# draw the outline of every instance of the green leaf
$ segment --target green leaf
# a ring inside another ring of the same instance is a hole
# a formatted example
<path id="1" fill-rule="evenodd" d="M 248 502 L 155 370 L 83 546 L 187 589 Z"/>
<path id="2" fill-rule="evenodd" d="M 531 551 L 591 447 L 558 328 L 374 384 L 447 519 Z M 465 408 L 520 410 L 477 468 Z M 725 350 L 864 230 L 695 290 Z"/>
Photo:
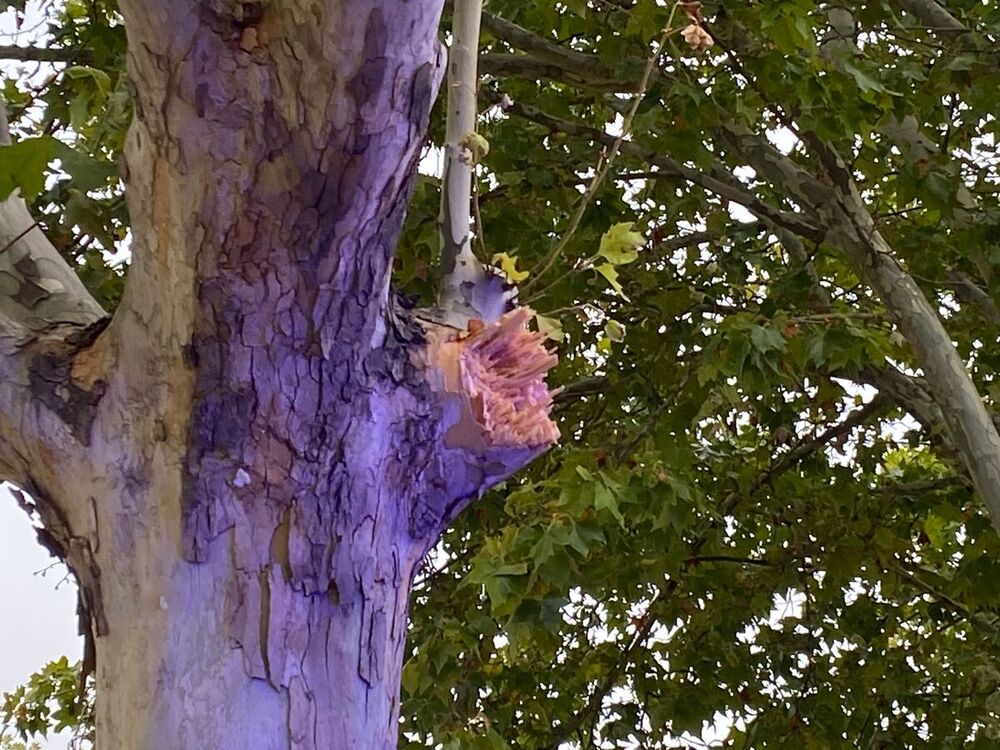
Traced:
<path id="1" fill-rule="evenodd" d="M 0 146 L 0 200 L 4 200 L 16 189 L 20 189 L 21 197 L 30 202 L 44 189 L 46 168 L 55 157 L 59 144 L 52 136 L 40 136 L 19 141 L 9 145 Z"/>
<path id="2" fill-rule="evenodd" d="M 605 328 L 605 333 L 608 339 L 614 342 L 618 343 L 623 341 L 625 337 L 625 330 L 623 326 L 613 319 L 609 319 L 606 323 Z"/>
<path id="3" fill-rule="evenodd" d="M 617 488 L 610 487 L 607 478 L 602 474 L 602 481 L 597 482 L 594 486 L 595 494 L 594 504 L 596 509 L 609 511 L 623 528 L 625 527 L 625 519 L 619 508 L 618 496 Z"/>
<path id="4" fill-rule="evenodd" d="M 751 329 L 750 339 L 753 346 L 756 350 L 762 353 L 766 353 L 772 351 L 784 351 L 786 348 L 786 342 L 781 333 L 773 329 L 764 327 L 757 325 L 753 325 Z"/>
<path id="5" fill-rule="evenodd" d="M 606 263 L 596 267 L 596 271 L 602 275 L 608 282 L 615 293 L 626 301 L 630 301 L 618 280 L 618 274 L 613 265 Z"/>
<path id="6" fill-rule="evenodd" d="M 641 234 L 633 230 L 633 222 L 625 222 L 613 225 L 601 238 L 598 255 L 606 259 L 613 265 L 621 265 L 630 263 L 636 260 L 638 256 L 637 251 L 645 242 Z"/>
<path id="7" fill-rule="evenodd" d="M 107 187 L 109 181 L 118 174 L 114 164 L 78 150 L 58 141 L 54 155 L 60 160 L 62 167 L 72 178 L 74 187 L 81 191 L 93 190 Z"/>
<path id="8" fill-rule="evenodd" d="M 872 92 L 881 93 L 886 91 L 885 87 L 868 73 L 857 66 L 845 60 L 842 63 L 844 69 L 854 77 L 856 83 L 862 92 Z"/>
<path id="9" fill-rule="evenodd" d="M 557 319 L 536 314 L 535 319 L 539 332 L 543 333 L 547 339 L 557 342 L 563 341 L 565 337 L 561 322 Z"/>
<path id="10" fill-rule="evenodd" d="M 111 78 L 105 71 L 89 66 L 74 65 L 66 68 L 65 73 L 66 76 L 73 79 L 89 79 L 93 81 L 97 89 L 103 96 L 107 96 L 111 90 Z"/>

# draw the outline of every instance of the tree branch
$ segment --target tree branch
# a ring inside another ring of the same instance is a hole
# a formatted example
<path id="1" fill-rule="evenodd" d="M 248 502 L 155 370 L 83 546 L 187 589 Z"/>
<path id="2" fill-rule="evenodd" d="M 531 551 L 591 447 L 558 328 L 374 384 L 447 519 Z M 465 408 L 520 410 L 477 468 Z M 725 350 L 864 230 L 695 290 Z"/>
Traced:
<path id="1" fill-rule="evenodd" d="M 452 40 L 448 67 L 446 128 L 439 225 L 441 248 L 439 268 L 441 275 L 438 304 L 446 323 L 458 328 L 465 328 L 469 320 L 475 318 L 491 323 L 499 319 L 505 310 L 506 297 L 499 279 L 488 274 L 472 250 L 471 213 L 473 172 L 482 147 L 476 134 L 480 18 L 482 10 L 481 0 L 464 0 L 454 5 L 452 20 Z"/>
<path id="2" fill-rule="evenodd" d="M 482 25 L 489 33 L 514 47 L 534 56 L 538 61 L 546 63 L 564 71 L 574 71 L 590 80 L 608 83 L 616 78 L 596 56 L 567 48 L 546 39 L 516 24 L 489 12 L 484 12 L 482 16 Z M 645 61 L 639 60 L 637 67 L 640 71 Z"/>
<path id="3" fill-rule="evenodd" d="M 929 388 L 930 394 L 940 409 L 943 420 L 967 466 L 977 489 L 988 509 L 995 527 L 1000 529 L 1000 437 L 977 389 L 936 312 L 910 274 L 906 271 L 876 227 L 857 190 L 850 171 L 836 152 L 814 134 L 807 133 L 803 136 L 820 157 L 836 189 L 836 201 L 815 208 L 832 230 L 826 239 L 842 252 L 868 284 L 878 293 L 886 307 L 896 318 L 901 331 L 912 348 Z"/>
<path id="4" fill-rule="evenodd" d="M 481 55 L 480 62 L 483 72 L 498 78 L 515 77 L 536 80 L 542 79 L 564 83 L 592 90 L 613 93 L 634 93 L 637 89 L 637 78 L 628 81 L 614 78 L 609 71 L 595 70 L 592 66 L 566 67 L 559 63 L 529 55 L 492 52 Z"/>
<path id="5" fill-rule="evenodd" d="M 0 315 L 32 331 L 39 331 L 58 324 L 88 325 L 105 316 L 105 312 L 88 292 L 76 274 L 44 235 L 16 190 L 0 206 L 0 283 L 4 293 L 0 295 Z M 0 146 L 10 142 L 5 106 L 0 102 Z"/>
<path id="6" fill-rule="evenodd" d="M 103 361 L 93 355 L 92 345 L 106 324 L 106 314 L 39 227 L 17 190 L 0 204 L 0 481 L 9 481 L 33 494 L 32 511 L 36 511 L 45 528 L 39 530 L 39 540 L 71 566 L 81 587 L 81 598 L 100 590 L 90 574 L 92 560 L 83 519 L 87 510 L 69 488 L 84 483 L 94 462 L 87 448 L 97 407 L 105 391 Z M 0 145 L 10 144 L 6 108 L 0 100 Z M 101 628 L 100 602 L 88 599 L 90 607 Z M 81 632 L 91 632 L 90 617 L 81 617 Z"/>
<path id="7" fill-rule="evenodd" d="M 950 270 L 948 274 L 949 280 L 952 284 L 956 295 L 960 302 L 974 306 L 979 312 L 985 321 L 994 326 L 1000 326 L 1000 309 L 995 300 L 968 275 L 956 270 Z"/>
<path id="8" fill-rule="evenodd" d="M 12 45 L 0 45 L 0 59 L 14 60 L 28 62 L 68 63 L 74 62 L 85 63 L 90 61 L 93 56 L 90 50 L 58 47 L 54 48 L 31 47 Z"/>
<path id="9" fill-rule="evenodd" d="M 910 13 L 926 26 L 933 29 L 937 33 L 947 38 L 952 38 L 966 34 L 971 33 L 965 25 L 934 0 L 898 0 L 899 5 L 905 10 Z"/>
<path id="10" fill-rule="evenodd" d="M 760 218 L 812 240 L 820 241 L 826 234 L 813 219 L 802 213 L 781 210 L 764 202 L 743 185 L 736 176 L 717 163 L 708 173 L 687 166 L 663 154 L 632 141 L 626 141 L 621 144 L 621 153 L 638 158 L 661 169 L 665 176 L 689 182 L 723 198 L 743 206 Z M 530 105 L 515 102 L 507 111 L 545 127 L 552 131 L 589 139 L 605 145 L 613 145 L 618 138 L 614 135 L 562 118 L 548 114 Z M 487 94 L 494 101 L 499 101 L 499 95 Z"/>

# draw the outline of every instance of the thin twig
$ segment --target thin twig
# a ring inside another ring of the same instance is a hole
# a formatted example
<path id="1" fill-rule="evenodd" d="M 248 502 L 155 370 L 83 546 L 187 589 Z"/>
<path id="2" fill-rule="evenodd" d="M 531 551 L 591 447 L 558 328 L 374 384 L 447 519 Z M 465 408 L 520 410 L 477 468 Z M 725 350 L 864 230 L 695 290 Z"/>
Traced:
<path id="1" fill-rule="evenodd" d="M 610 151 L 599 159 L 594 178 L 584 193 L 565 231 L 541 263 L 522 291 L 526 292 L 552 268 L 575 234 L 591 201 L 609 173 L 632 126 L 633 121 L 649 87 L 649 83 L 667 40 L 672 32 L 671 26 L 679 3 L 675 3 L 672 7 L 666 26 L 658 41 L 654 52 L 647 61 L 638 90 L 633 98 L 631 106 L 623 121 L 621 132 L 612 145 Z"/>
<path id="2" fill-rule="evenodd" d="M 35 221 L 24 230 L 16 236 L 0 249 L 0 256 L 34 229 L 39 227 L 39 222 Z"/>
<path id="3" fill-rule="evenodd" d="M 472 185 L 472 202 L 475 231 L 477 239 L 481 252 L 481 256 L 480 260 L 484 263 L 489 262 L 489 255 L 485 241 L 485 230 L 480 208 L 479 182 L 475 174 L 473 174 Z"/>

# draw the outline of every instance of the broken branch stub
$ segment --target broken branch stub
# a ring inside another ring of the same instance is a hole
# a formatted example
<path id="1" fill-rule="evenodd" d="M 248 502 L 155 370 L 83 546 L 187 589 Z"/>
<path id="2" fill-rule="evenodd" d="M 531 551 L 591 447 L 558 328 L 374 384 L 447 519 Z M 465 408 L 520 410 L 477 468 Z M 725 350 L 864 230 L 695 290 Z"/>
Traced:
<path id="1" fill-rule="evenodd" d="M 550 415 L 555 393 L 549 390 L 544 381 L 546 373 L 555 366 L 558 360 L 554 352 L 543 347 L 544 334 L 528 330 L 528 324 L 535 314 L 529 307 L 519 307 L 503 315 L 495 324 L 473 320 L 466 331 L 431 323 L 426 324 L 428 336 L 427 362 L 432 388 L 444 396 L 446 409 L 445 443 L 447 447 L 478 451 L 494 448 L 544 448 L 558 440 L 560 431 Z"/>

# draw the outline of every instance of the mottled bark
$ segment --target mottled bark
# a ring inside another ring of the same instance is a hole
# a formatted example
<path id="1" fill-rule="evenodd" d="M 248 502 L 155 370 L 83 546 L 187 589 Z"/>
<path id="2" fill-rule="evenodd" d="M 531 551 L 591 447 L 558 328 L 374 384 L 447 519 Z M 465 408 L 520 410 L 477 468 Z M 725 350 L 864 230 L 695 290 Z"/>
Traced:
<path id="1" fill-rule="evenodd" d="M 396 742 L 408 594 L 418 561 L 465 505 L 535 456 L 554 436 L 542 376 L 553 360 L 523 328 L 526 312 L 471 334 L 402 308 L 389 291 L 390 269 L 415 167 L 446 60 L 437 35 L 440 0 L 340 0 L 323 4 L 123 1 L 136 113 L 127 144 L 128 197 L 133 226 L 133 260 L 123 301 L 109 325 L 64 264 L 25 234 L 15 257 L 30 256 L 33 270 L 0 259 L 5 296 L 0 303 L 0 470 L 38 503 L 53 550 L 70 560 L 83 584 L 85 625 L 96 634 L 98 744 L 108 748 L 390 749 Z M 498 337 L 510 341 L 502 357 L 481 357 Z M 29 281 L 42 290 L 28 299 Z"/>

